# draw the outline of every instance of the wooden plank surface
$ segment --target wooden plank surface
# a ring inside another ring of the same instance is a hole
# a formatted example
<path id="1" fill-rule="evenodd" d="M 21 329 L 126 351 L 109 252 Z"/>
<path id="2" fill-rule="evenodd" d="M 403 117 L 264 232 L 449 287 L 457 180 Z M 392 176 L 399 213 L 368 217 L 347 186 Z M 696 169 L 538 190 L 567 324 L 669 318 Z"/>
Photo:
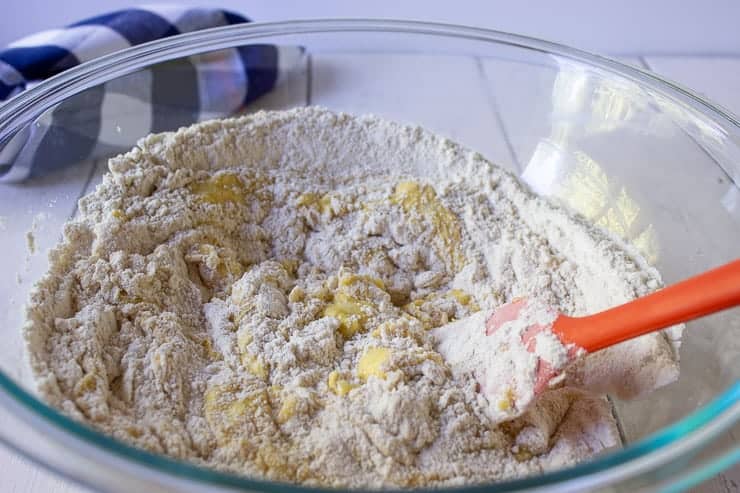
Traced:
<path id="1" fill-rule="evenodd" d="M 14 211 L 0 211 L 0 234 L 19 241 L 5 242 L 0 260 L 0 268 L 8 277 L 0 286 L 0 295 L 5 305 L 1 318 L 3 327 L 16 329 L 5 331 L 5 337 L 11 337 L 14 341 L 5 340 L 0 347 L 3 369 L 25 369 L 24 365 L 18 360 L 23 356 L 14 351 L 21 346 L 19 328 L 22 323 L 22 305 L 25 301 L 32 281 L 42 275 L 47 266 L 42 253 L 58 241 L 61 224 L 74 214 L 77 200 L 89 181 L 95 168 L 95 163 L 88 162 L 75 165 L 50 176 L 43 177 L 18 185 L 14 184 L 0 185 L 0 193 L 14 205 Z M 27 492 L 72 493 L 82 490 L 34 465 L 23 458 L 0 446 L 0 464 L 2 468 L 0 475 L 0 491 L 16 493 Z M 22 372 L 10 375 L 23 381 L 28 381 L 31 377 Z M 26 237 L 27 231 L 33 235 L 34 251 L 30 250 Z M 19 266 L 19 259 L 23 259 Z"/>
<path id="2" fill-rule="evenodd" d="M 423 126 L 476 150 L 491 160 L 510 169 L 516 169 L 515 161 L 506 143 L 502 127 L 491 104 L 489 86 L 476 59 L 469 57 L 415 55 L 405 54 L 318 54 L 313 56 L 311 72 L 311 104 L 318 105 L 355 114 L 372 113 L 395 121 Z M 454 94 L 449 93 L 454 86 Z"/>

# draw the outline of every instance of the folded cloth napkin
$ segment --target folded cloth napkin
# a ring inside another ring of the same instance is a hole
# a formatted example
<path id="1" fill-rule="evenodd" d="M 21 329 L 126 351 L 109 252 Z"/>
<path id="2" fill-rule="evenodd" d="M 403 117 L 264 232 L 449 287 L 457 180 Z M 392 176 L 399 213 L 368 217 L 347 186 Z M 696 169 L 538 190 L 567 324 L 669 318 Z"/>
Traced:
<path id="1" fill-rule="evenodd" d="M 303 53 L 300 47 L 251 44 L 162 63 L 89 89 L 69 98 L 40 118 L 5 149 L 0 149 L 0 181 L 20 181 L 82 160 L 114 154 L 132 146 L 137 139 L 149 133 L 170 130 L 201 120 L 231 114 L 273 89 L 291 68 L 297 65 Z M 120 10 L 81 21 L 64 28 L 41 32 L 16 41 L 0 52 L 0 101 L 11 98 L 36 83 L 81 63 L 124 48 L 165 37 L 208 28 L 250 22 L 247 18 L 229 11 L 210 8 L 189 8 L 171 5 L 159 5 Z"/>

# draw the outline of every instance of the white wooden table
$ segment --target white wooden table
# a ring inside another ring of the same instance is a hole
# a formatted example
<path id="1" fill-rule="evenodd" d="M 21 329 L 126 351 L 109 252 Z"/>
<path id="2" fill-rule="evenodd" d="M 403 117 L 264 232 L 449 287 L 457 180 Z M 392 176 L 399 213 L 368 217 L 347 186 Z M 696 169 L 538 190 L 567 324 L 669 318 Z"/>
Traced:
<path id="1" fill-rule="evenodd" d="M 354 64 L 346 55 L 314 54 L 305 72 L 284 87 L 260 101 L 259 106 L 267 109 L 286 105 L 286 101 L 294 105 L 317 104 L 358 113 L 383 110 L 385 116 L 405 120 L 405 113 L 413 108 L 416 122 L 435 130 L 447 130 L 438 115 L 444 113 L 446 118 L 468 123 L 462 143 L 479 150 L 495 161 L 516 168 L 516 160 L 506 134 L 506 115 L 490 104 L 491 97 L 482 78 L 486 77 L 486 68 L 472 58 L 449 58 L 447 70 L 434 72 L 436 87 L 431 86 L 425 70 L 429 65 L 422 56 L 398 58 L 386 55 L 366 55 Z M 696 90 L 740 116 L 740 58 L 725 58 L 645 55 L 621 60 L 650 69 Z M 80 487 L 59 479 L 0 447 L 0 492 L 27 492 L 70 493 L 83 491 Z M 74 210 L 74 202 L 79 195 L 88 191 L 99 181 L 105 169 L 105 162 L 92 163 L 71 180 L 55 207 L 60 219 Z M 695 488 L 700 493 L 727 493 L 740 492 L 740 465 Z M 421 107 L 445 82 L 445 71 L 459 85 L 461 78 L 470 82 L 466 90 L 459 90 L 455 99 L 441 97 L 437 99 L 439 105 L 444 105 L 444 112 L 436 110 L 425 113 Z M 38 238 L 42 249 L 55 239 Z M 27 199 L 21 190 L 17 193 L 20 203 Z M 379 77 L 387 90 L 379 91 Z M 352 87 L 351 94 L 337 87 Z M 339 76 L 343 84 L 334 83 Z M 459 97 L 465 98 L 464 104 L 460 104 Z M 740 437 L 728 437 L 736 442 Z"/>

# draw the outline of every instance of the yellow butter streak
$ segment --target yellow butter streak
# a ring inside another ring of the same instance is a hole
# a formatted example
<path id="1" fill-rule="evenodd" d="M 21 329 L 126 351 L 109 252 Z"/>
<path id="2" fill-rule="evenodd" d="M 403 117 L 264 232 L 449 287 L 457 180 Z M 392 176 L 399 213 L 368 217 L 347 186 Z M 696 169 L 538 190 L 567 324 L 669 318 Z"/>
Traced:
<path id="1" fill-rule="evenodd" d="M 338 371 L 334 370 L 329 375 L 327 381 L 327 385 L 332 392 L 339 396 L 343 396 L 350 392 L 354 387 L 351 383 L 341 377 Z"/>
<path id="2" fill-rule="evenodd" d="M 294 396 L 290 395 L 285 398 L 282 404 L 277 417 L 276 421 L 281 424 L 286 422 L 295 415 L 297 407 L 298 399 Z"/>
<path id="3" fill-rule="evenodd" d="M 429 185 L 424 185 L 411 181 L 405 181 L 397 184 L 394 192 L 391 197 L 391 202 L 400 206 L 407 213 L 417 213 L 424 217 L 431 225 L 433 229 L 433 244 L 439 255 L 443 258 L 449 269 L 453 272 L 459 271 L 465 265 L 465 259 L 459 249 L 462 235 L 457 216 L 448 209 L 439 199 L 433 187 Z"/>
<path id="4" fill-rule="evenodd" d="M 382 290 L 385 290 L 385 286 L 382 280 L 378 278 L 372 276 L 353 274 L 346 274 L 339 277 L 338 284 L 339 287 L 348 287 L 353 285 L 359 282 L 364 282 L 372 284 Z"/>
<path id="5" fill-rule="evenodd" d="M 210 178 L 204 181 L 193 183 L 189 186 L 191 192 L 201 197 L 204 201 L 214 204 L 221 204 L 229 202 L 238 203 L 243 203 L 249 191 L 238 175 L 231 173 L 225 173 Z"/>
<path id="6" fill-rule="evenodd" d="M 369 307 L 369 303 L 361 301 L 354 297 L 340 291 L 335 294 L 333 301 L 324 308 L 323 316 L 332 317 L 336 318 L 340 324 L 340 331 L 344 337 L 349 338 L 358 332 L 364 329 L 364 325 L 366 317 L 363 311 L 363 307 Z"/>
<path id="7" fill-rule="evenodd" d="M 360 359 L 357 366 L 357 374 L 359 378 L 365 381 L 371 376 L 374 376 L 381 379 L 386 379 L 386 374 L 381 367 L 388 361 L 391 355 L 391 350 L 387 348 L 376 347 L 372 347 L 367 349 Z"/>

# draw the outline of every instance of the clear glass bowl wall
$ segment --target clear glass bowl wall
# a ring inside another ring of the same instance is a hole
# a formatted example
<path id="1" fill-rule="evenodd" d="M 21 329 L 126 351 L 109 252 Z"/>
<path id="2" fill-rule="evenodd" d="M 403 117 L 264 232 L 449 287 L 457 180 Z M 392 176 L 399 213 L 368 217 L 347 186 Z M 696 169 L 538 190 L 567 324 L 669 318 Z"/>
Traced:
<path id="1" fill-rule="evenodd" d="M 563 202 L 590 220 L 629 240 L 657 267 L 669 283 L 738 257 L 740 241 L 740 128 L 735 118 L 683 88 L 629 66 L 543 41 L 478 29 L 410 22 L 326 20 L 259 24 L 218 29 L 164 40 L 111 55 L 62 74 L 0 107 L 0 171 L 5 171 L 37 151 L 28 139 L 30 129 L 44 125 L 56 105 L 75 100 L 84 114 L 86 95 L 111 81 L 124 82 L 152 68 L 191 55 L 252 43 L 304 46 L 305 54 L 289 71 L 276 90 L 252 104 L 247 112 L 315 104 L 356 114 L 372 113 L 394 120 L 422 125 L 459 141 L 521 176 L 535 191 Z M 212 491 L 216 488 L 283 492 L 286 486 L 222 474 L 135 450 L 73 422 L 37 401 L 23 355 L 22 305 L 31 286 L 47 267 L 45 251 L 59 239 L 63 222 L 75 215 L 77 198 L 95 188 L 106 168 L 105 160 L 77 156 L 71 147 L 64 159 L 73 164 L 17 184 L 0 184 L 1 243 L 3 343 L 0 347 L 0 440 L 52 470 L 103 490 Z M 733 310 L 690 324 L 681 348 L 681 380 L 640 401 L 613 401 L 627 447 L 574 468 L 483 488 L 487 491 L 513 491 L 545 487 L 561 491 L 606 488 L 623 491 L 669 485 L 684 488 L 740 459 L 738 418 L 740 414 L 740 316 Z M 147 107 L 133 105 L 125 112 L 101 123 L 117 130 L 119 148 L 131 147 L 144 133 L 129 122 Z M 27 232 L 34 236 L 35 252 L 29 250 Z"/>

